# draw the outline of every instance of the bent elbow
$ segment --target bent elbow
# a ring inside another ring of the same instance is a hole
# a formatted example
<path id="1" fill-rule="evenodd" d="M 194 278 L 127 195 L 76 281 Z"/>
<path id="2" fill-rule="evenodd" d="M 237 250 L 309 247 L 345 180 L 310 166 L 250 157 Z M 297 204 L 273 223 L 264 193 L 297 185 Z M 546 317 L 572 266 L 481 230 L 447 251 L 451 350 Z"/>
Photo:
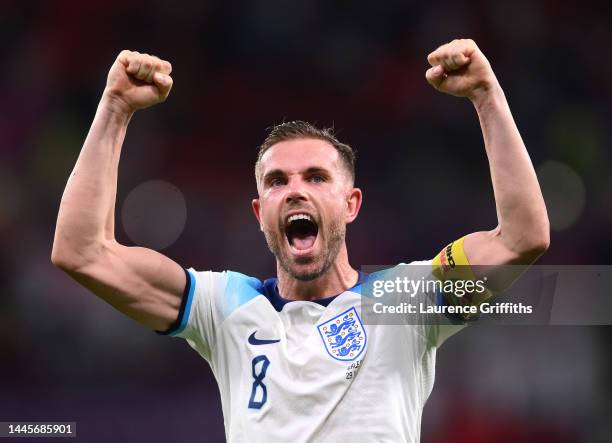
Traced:
<path id="1" fill-rule="evenodd" d="M 542 237 L 535 240 L 531 243 L 529 248 L 526 250 L 527 255 L 538 257 L 544 254 L 548 250 L 550 245 L 550 241 L 549 236 L 545 236 L 547 237 Z"/>
<path id="2" fill-rule="evenodd" d="M 76 270 L 79 266 L 78 261 L 75 257 L 76 254 L 67 251 L 63 248 L 54 243 L 51 254 L 51 263 L 56 267 L 66 272 L 71 272 Z"/>
<path id="3" fill-rule="evenodd" d="M 544 253 L 549 249 L 550 245 L 550 224 L 547 216 L 541 223 L 539 229 L 537 230 L 537 234 L 534 243 L 534 248 L 541 253 L 540 255 Z"/>
<path id="4" fill-rule="evenodd" d="M 546 222 L 541 224 L 539 227 L 532 229 L 530 233 L 525 237 L 523 242 L 519 251 L 519 255 L 527 261 L 532 262 L 534 261 L 546 252 L 550 246 L 550 232 L 548 220 Z"/>
<path id="5" fill-rule="evenodd" d="M 95 245 L 91 244 L 86 247 L 75 248 L 66 242 L 56 240 L 53 245 L 51 256 L 51 263 L 58 268 L 65 272 L 72 273 L 77 273 L 93 261 L 100 253 L 103 248 L 99 247 L 102 245 Z"/>
<path id="6" fill-rule="evenodd" d="M 550 234 L 548 229 L 542 237 L 541 240 L 537 245 L 538 249 L 542 255 L 544 253 L 549 249 L 550 245 Z"/>

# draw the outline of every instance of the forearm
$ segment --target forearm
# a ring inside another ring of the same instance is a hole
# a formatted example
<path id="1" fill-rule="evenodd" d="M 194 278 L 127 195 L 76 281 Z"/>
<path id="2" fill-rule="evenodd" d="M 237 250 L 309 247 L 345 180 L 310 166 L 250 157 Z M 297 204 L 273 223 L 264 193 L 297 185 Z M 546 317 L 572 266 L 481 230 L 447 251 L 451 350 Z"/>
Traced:
<path id="1" fill-rule="evenodd" d="M 504 94 L 498 83 L 494 82 L 490 89 L 477 91 L 471 98 L 479 117 L 489 163 L 498 217 L 498 235 L 507 248 L 521 254 L 547 247 L 549 239 L 549 228 L 546 207 L 531 160 L 513 118 Z"/>
<path id="2" fill-rule="evenodd" d="M 95 117 L 76 164 L 68 180 L 60 205 L 54 243 L 53 256 L 55 260 L 71 260 L 86 261 L 90 259 L 90 254 L 96 254 L 95 248 L 104 242 L 114 240 L 114 210 L 116 193 L 118 165 L 122 145 L 131 115 L 114 102 L 105 94 L 98 107 Z"/>

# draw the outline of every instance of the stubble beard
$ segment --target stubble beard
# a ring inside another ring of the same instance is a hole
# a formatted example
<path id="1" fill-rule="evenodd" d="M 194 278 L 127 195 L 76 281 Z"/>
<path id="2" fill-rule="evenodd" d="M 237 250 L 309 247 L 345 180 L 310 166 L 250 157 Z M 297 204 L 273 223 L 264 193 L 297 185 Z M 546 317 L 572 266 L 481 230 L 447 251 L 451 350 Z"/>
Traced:
<path id="1" fill-rule="evenodd" d="M 339 220 L 335 220 L 330 224 L 325 237 L 328 238 L 327 245 L 323 244 L 321 254 L 317 257 L 308 257 L 299 259 L 294 262 L 292 258 L 287 254 L 286 249 L 282 247 L 282 243 L 287 241 L 284 234 L 280 234 L 280 229 L 274 232 L 264 227 L 263 230 L 267 245 L 284 271 L 297 280 L 302 281 L 312 281 L 323 275 L 330 269 L 336 258 L 345 239 L 346 225 Z M 303 270 L 295 269 L 316 261 L 320 262 L 320 266 L 307 270 Z"/>

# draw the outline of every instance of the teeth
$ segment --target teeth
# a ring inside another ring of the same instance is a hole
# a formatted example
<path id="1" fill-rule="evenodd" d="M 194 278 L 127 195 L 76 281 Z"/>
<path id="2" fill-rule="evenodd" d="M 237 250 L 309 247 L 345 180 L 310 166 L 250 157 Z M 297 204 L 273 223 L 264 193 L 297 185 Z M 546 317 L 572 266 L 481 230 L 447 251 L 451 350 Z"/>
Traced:
<path id="1" fill-rule="evenodd" d="M 305 214 L 294 214 L 288 218 L 287 222 L 290 223 L 294 221 L 302 219 L 310 221 L 312 221 L 311 217 L 309 215 Z"/>

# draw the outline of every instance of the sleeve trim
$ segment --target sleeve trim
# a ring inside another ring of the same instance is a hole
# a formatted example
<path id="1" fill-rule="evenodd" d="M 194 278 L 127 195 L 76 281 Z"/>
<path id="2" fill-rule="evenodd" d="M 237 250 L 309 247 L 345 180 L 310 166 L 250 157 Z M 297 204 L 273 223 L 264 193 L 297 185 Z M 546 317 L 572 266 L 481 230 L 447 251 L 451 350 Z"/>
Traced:
<path id="1" fill-rule="evenodd" d="M 175 336 L 181 333 L 187 326 L 191 310 L 191 307 L 195 290 L 195 278 L 192 272 L 184 269 L 186 276 L 186 286 L 182 298 L 178 316 L 176 321 L 172 324 L 168 330 L 164 331 L 157 331 L 159 334 L 164 335 Z"/>

